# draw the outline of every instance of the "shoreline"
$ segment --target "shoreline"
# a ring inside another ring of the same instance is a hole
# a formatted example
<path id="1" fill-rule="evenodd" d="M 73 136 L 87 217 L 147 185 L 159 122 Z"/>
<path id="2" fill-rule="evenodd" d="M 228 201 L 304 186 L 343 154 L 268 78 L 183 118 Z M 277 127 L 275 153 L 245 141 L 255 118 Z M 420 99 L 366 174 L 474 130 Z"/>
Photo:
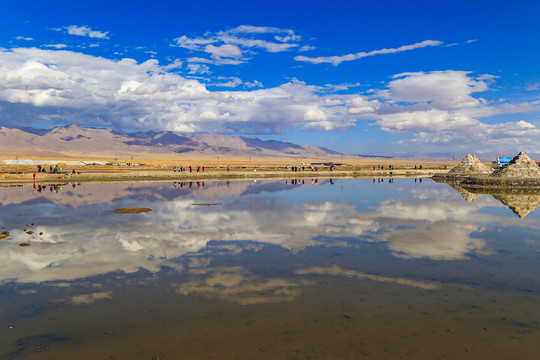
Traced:
<path id="1" fill-rule="evenodd" d="M 357 169 L 347 170 L 325 170 L 313 171 L 309 170 L 296 172 L 281 170 L 268 170 L 260 169 L 256 171 L 250 170 L 234 170 L 230 171 L 209 169 L 205 172 L 184 172 L 180 173 L 169 170 L 114 171 L 102 172 L 81 172 L 81 174 L 37 174 L 34 182 L 32 172 L 21 174 L 12 174 L 4 173 L 0 174 L 0 184 L 23 184 L 34 183 L 38 184 L 49 183 L 75 182 L 79 183 L 102 182 L 125 182 L 180 181 L 227 181 L 270 179 L 345 178 L 412 178 L 416 177 L 429 178 L 436 174 L 448 171 L 443 169 L 410 169 L 380 170 Z"/>
<path id="2" fill-rule="evenodd" d="M 540 190 L 540 179 L 536 178 L 518 177 L 493 177 L 489 175 L 465 175 L 461 174 L 453 175 L 440 175 L 438 174 L 432 177 L 433 180 L 440 183 L 446 183 L 450 185 L 458 185 L 464 188 L 477 189 L 482 189 L 494 191 L 501 189 L 517 189 L 515 190 L 531 189 Z"/>
<path id="3" fill-rule="evenodd" d="M 536 178 L 525 178 L 503 177 L 498 178 L 496 177 L 468 177 L 470 178 L 463 179 L 460 183 L 461 186 L 472 188 L 489 189 L 504 189 L 508 188 L 515 189 L 540 189 L 540 179 Z"/>

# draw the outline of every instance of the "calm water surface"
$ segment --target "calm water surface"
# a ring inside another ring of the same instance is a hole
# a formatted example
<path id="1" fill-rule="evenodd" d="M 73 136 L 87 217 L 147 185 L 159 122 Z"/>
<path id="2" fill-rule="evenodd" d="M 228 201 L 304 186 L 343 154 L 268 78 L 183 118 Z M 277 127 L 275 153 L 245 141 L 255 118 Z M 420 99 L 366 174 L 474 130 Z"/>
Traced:
<path id="1" fill-rule="evenodd" d="M 367 179 L 348 180 L 227 182 L 184 183 L 63 184 L 47 188 L 0 187 L 0 232 L 10 232 L 0 243 L 0 359 L 464 359 L 538 359 L 540 339 L 540 211 L 533 211 L 540 202 L 540 195 L 476 195 L 428 180 L 396 179 L 392 182 Z M 147 207 L 154 210 L 144 214 L 115 214 L 110 211 L 124 207 Z"/>

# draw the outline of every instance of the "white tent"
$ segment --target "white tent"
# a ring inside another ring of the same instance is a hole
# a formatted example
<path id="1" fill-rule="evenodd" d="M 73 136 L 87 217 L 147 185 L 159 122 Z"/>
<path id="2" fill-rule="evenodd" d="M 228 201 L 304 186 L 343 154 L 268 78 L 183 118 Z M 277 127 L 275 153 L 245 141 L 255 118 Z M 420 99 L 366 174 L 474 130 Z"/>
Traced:
<path id="1" fill-rule="evenodd" d="M 21 159 L 17 160 L 4 160 L 0 161 L 1 162 L 6 165 L 38 165 L 35 161 L 28 159 Z"/>

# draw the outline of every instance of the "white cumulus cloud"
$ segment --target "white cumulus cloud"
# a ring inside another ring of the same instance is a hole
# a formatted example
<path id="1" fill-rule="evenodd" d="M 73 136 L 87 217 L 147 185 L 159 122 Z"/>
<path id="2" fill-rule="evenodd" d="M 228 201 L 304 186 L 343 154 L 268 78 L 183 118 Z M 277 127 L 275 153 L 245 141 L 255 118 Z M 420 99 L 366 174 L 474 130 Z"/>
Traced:
<path id="1" fill-rule="evenodd" d="M 72 51 L 30 48 L 0 49 L 0 104 L 3 126 L 47 126 L 70 123 L 86 126 L 100 126 L 123 130 L 171 130 L 189 133 L 213 131 L 219 133 L 258 134 L 283 134 L 288 127 L 312 131 L 347 130 L 360 121 L 370 121 L 384 131 L 407 134 L 408 138 L 401 137 L 402 145 L 425 146 L 446 151 L 468 146 L 470 150 L 507 149 L 509 153 L 516 153 L 525 145 L 529 151 L 540 153 L 538 142 L 539 124 L 532 120 L 515 118 L 515 114 L 539 112 L 540 101 L 512 104 L 505 102 L 491 103 L 478 95 L 489 90 L 497 78 L 488 74 L 475 75 L 471 72 L 450 70 L 427 72 L 404 73 L 393 76 L 383 90 L 374 89 L 363 94 L 350 91 L 359 84 L 313 86 L 294 79 L 287 83 L 271 88 L 264 88 L 259 81 L 246 82 L 235 76 L 200 79 L 182 76 L 182 70 L 190 75 L 211 73 L 209 67 L 203 63 L 188 62 L 184 69 L 181 59 L 162 65 L 155 59 L 139 62 L 128 58 L 113 60 Z M 205 45 L 213 57 L 209 61 L 243 61 L 243 49 L 230 44 Z M 497 122 L 487 122 L 482 119 L 504 114 L 514 114 L 512 121 L 499 118 Z M 232 89 L 228 91 L 208 89 L 209 85 Z"/>
<path id="2" fill-rule="evenodd" d="M 330 96 L 349 97 L 348 95 L 319 95 L 316 88 L 295 80 L 274 88 L 262 89 L 260 82 L 246 83 L 245 87 L 255 87 L 260 89 L 246 91 L 209 91 L 205 84 L 195 79 L 187 79 L 176 72 L 169 72 L 182 64 L 177 63 L 162 66 L 154 59 L 139 63 L 132 59 L 112 60 L 70 51 L 43 50 L 32 48 L 17 48 L 9 50 L 0 50 L 0 105 L 3 110 L 3 124 L 16 126 L 35 124 L 41 121 L 48 124 L 75 123 L 85 126 L 105 126 L 120 129 L 163 129 L 187 132 L 204 132 L 210 129 L 223 133 L 267 133 L 268 128 L 272 133 L 282 133 L 285 127 L 303 127 L 307 129 L 346 129 L 354 124 L 354 116 L 341 106 L 330 106 L 328 100 Z M 240 78 L 230 78 L 218 85 L 231 87 L 243 84 Z M 187 69 L 203 71 L 208 69 L 200 66 Z M 207 116 L 210 112 L 227 116 Z"/>
<path id="3" fill-rule="evenodd" d="M 34 39 L 30 37 L 18 36 L 14 39 L 18 40 L 29 41 L 35 40 Z"/>
<path id="4" fill-rule="evenodd" d="M 68 34 L 93 38 L 104 39 L 109 39 L 109 34 L 108 32 L 92 30 L 89 26 L 83 26 L 71 25 L 64 28 L 66 30 Z"/>
<path id="5" fill-rule="evenodd" d="M 210 44 L 205 47 L 204 51 L 210 54 L 212 58 L 217 59 L 226 58 L 230 58 L 237 59 L 242 57 L 242 52 L 237 46 L 226 44 L 219 46 L 215 46 Z"/>
<path id="6" fill-rule="evenodd" d="M 428 146 L 432 149 L 450 152 L 460 149 L 467 152 L 505 151 L 509 153 L 517 152 L 525 148 L 536 153 L 540 152 L 540 147 L 535 139 L 539 135 L 540 128 L 535 124 L 525 121 L 501 121 L 497 123 L 486 123 L 480 119 L 496 115 L 535 112 L 540 109 L 539 104 L 534 102 L 515 104 L 499 103 L 493 104 L 483 98 L 474 95 L 475 93 L 486 92 L 497 77 L 489 74 L 482 74 L 475 77 L 471 72 L 447 70 L 443 71 L 405 73 L 394 75 L 385 90 L 375 92 L 382 104 L 377 113 L 377 123 L 383 130 L 391 132 L 408 132 L 413 134 L 411 140 L 400 143 L 418 146 Z"/>
<path id="7" fill-rule="evenodd" d="M 208 66 L 207 65 L 190 63 L 191 64 L 187 64 L 187 68 L 189 69 L 189 74 L 210 74 L 211 72 Z"/>
<path id="8" fill-rule="evenodd" d="M 447 71 L 435 71 L 428 73 L 421 72 L 411 73 L 405 73 L 394 75 L 392 80 L 388 85 L 389 89 L 380 93 L 380 95 L 386 96 L 394 102 L 430 102 L 433 107 L 439 109 L 456 109 L 468 107 L 473 107 L 479 105 L 482 100 L 471 96 L 472 93 L 486 91 L 488 88 L 488 84 L 494 77 L 483 75 L 475 79 L 470 77 L 470 72 L 449 70 Z"/>
<path id="9" fill-rule="evenodd" d="M 194 52 L 205 52 L 210 55 L 210 58 L 195 56 L 188 59 L 188 61 L 193 62 L 220 65 L 239 65 L 249 60 L 243 56 L 246 53 L 253 55 L 256 49 L 262 50 L 273 53 L 288 51 L 299 47 L 302 38 L 291 29 L 283 29 L 275 27 L 241 25 L 235 28 L 214 33 L 208 33 L 200 37 L 190 37 L 183 35 L 174 39 L 174 46 L 184 48 Z"/>

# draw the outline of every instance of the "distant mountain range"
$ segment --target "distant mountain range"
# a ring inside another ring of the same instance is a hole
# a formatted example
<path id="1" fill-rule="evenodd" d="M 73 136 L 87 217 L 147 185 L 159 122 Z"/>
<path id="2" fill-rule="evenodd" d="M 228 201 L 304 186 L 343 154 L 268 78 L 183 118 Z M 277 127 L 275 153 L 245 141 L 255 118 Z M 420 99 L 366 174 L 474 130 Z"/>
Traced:
<path id="1" fill-rule="evenodd" d="M 340 153 L 321 147 L 302 145 L 272 140 L 265 141 L 241 136 L 230 136 L 211 134 L 188 135 L 170 131 L 157 132 L 153 131 L 140 132 L 125 134 L 108 129 L 87 128 L 74 125 L 68 125 L 51 129 L 17 128 L 0 127 L 0 150 L 5 154 L 27 156 L 40 154 L 44 156 L 83 156 L 87 158 L 94 156 L 120 157 L 150 155 L 161 155 L 172 157 L 179 154 L 190 156 L 256 157 L 321 157 L 331 155 L 341 155 Z"/>

